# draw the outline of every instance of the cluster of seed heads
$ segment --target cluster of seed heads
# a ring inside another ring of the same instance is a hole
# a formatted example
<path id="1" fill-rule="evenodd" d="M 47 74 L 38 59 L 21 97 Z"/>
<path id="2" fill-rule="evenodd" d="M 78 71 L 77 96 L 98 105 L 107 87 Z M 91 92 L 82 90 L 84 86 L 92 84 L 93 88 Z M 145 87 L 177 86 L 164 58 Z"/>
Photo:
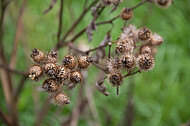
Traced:
<path id="1" fill-rule="evenodd" d="M 108 70 L 109 72 L 108 77 L 111 84 L 116 87 L 120 86 L 122 83 L 122 78 L 123 80 L 122 72 L 127 70 L 128 74 L 138 68 L 139 72 L 144 71 L 149 71 L 153 69 L 155 64 L 155 62 L 154 57 L 157 51 L 157 47 L 161 45 L 164 40 L 163 39 L 163 38 L 155 33 L 152 33 L 150 29 L 143 27 L 138 29 L 133 25 L 129 25 L 128 27 L 124 28 L 119 38 L 116 42 L 116 48 L 115 50 L 116 54 L 115 58 L 109 58 L 107 64 Z"/>
<path id="2" fill-rule="evenodd" d="M 69 99 L 66 94 L 63 93 L 62 90 L 63 85 L 67 85 L 71 83 L 76 84 L 81 82 L 83 78 L 82 73 L 81 75 L 81 70 L 85 69 L 91 64 L 92 60 L 92 58 L 88 56 L 84 55 L 85 56 L 81 56 L 77 59 L 74 55 L 68 55 L 64 57 L 61 64 L 58 63 L 58 52 L 52 51 L 48 53 L 45 54 L 41 51 L 35 48 L 32 51 L 31 55 L 30 55 L 35 64 L 29 68 L 28 73 L 29 78 L 36 81 L 44 77 L 48 78 L 46 79 L 45 79 L 41 86 L 44 91 L 50 93 L 51 93 L 51 100 L 54 104 L 61 105 L 69 104 L 70 103 Z"/>

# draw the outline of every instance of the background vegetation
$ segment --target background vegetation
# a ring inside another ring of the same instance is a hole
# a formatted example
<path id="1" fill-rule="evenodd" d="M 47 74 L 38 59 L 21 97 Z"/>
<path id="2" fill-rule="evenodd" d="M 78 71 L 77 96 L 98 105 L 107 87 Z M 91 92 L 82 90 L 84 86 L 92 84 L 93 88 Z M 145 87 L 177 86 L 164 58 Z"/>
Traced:
<path id="1" fill-rule="evenodd" d="M 106 83 L 110 94 L 107 98 L 96 89 L 93 93 L 93 99 L 91 99 L 93 111 L 88 106 L 80 116 L 78 125 L 83 126 L 99 124 L 112 126 L 125 124 L 126 116 L 126 111 L 129 91 L 134 89 L 132 100 L 134 104 L 134 116 L 133 125 L 137 126 L 141 125 L 146 126 L 178 126 L 187 122 L 190 118 L 190 36 L 189 32 L 190 26 L 190 0 L 174 0 L 174 4 L 170 7 L 166 9 L 161 8 L 153 4 L 147 3 L 134 10 L 134 18 L 127 24 L 133 24 L 139 27 L 146 26 L 163 37 L 165 41 L 158 49 L 156 57 L 156 65 L 153 71 L 137 74 L 132 77 L 126 78 L 120 89 L 119 97 L 116 96 L 116 89 L 112 87 L 106 80 Z M 45 51 L 49 51 L 54 47 L 57 42 L 56 32 L 57 34 L 59 9 L 60 1 L 57 2 L 51 11 L 44 15 L 43 12 L 48 7 L 51 0 L 27 0 L 21 19 L 21 31 L 19 32 L 17 57 L 16 70 L 25 71 L 32 63 L 29 55 L 32 48 L 37 48 Z M 39 114 L 46 105 L 46 101 L 47 93 L 39 91 L 41 81 L 36 83 L 30 80 L 27 80 L 19 97 L 17 107 L 19 116 L 19 123 L 22 125 L 34 125 L 39 118 Z M 14 0 L 9 6 L 6 11 L 6 15 L 4 21 L 4 36 L 3 41 L 6 58 L 10 60 L 13 44 L 15 37 L 18 15 L 23 0 Z M 59 125 L 69 118 L 69 114 L 73 112 L 77 103 L 79 86 L 73 89 L 66 91 L 72 103 L 63 107 L 51 105 L 48 109 L 43 121 L 41 125 Z M 83 5 L 86 0 L 64 0 L 63 26 L 62 29 L 63 33 L 67 31 L 83 10 Z M 102 41 L 107 31 L 111 28 L 110 24 L 98 26 L 98 31 L 93 32 L 94 36 L 92 42 L 88 44 L 86 34 L 82 35 L 76 42 L 76 46 L 82 43 L 90 46 L 90 48 L 95 47 Z M 136 5 L 141 0 L 124 0 L 115 13 L 109 14 L 112 7 L 107 7 L 97 21 L 101 21 L 108 20 L 117 15 L 123 7 L 130 7 Z M 84 95 L 87 96 L 90 90 L 95 89 L 94 84 L 97 77 L 98 71 L 93 65 L 88 71 L 88 76 Z M 120 34 L 123 23 L 122 19 L 117 19 L 111 34 L 112 40 L 116 40 Z M 0 80 L 0 108 L 4 113 L 8 114 L 7 106 L 1 82 Z M 74 33 L 87 26 L 92 18 L 91 13 L 87 14 L 74 32 Z M 14 74 L 13 88 L 16 88 L 22 77 Z M 60 61 L 64 55 L 68 53 L 68 48 L 62 48 L 59 52 Z M 134 87 L 130 87 L 129 83 L 134 83 Z M 0 125 L 5 125 L 1 119 Z M 88 87 L 93 87 L 92 89 Z"/>

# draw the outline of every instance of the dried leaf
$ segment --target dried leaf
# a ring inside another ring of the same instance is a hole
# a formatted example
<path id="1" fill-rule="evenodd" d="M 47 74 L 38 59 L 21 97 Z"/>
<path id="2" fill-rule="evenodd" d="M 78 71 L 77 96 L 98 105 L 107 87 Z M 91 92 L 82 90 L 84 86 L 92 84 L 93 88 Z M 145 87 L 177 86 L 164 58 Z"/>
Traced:
<path id="1" fill-rule="evenodd" d="M 86 30 L 87 35 L 89 43 L 90 42 L 92 41 L 93 34 L 93 30 L 97 30 L 97 27 L 93 19 L 88 26 Z"/>

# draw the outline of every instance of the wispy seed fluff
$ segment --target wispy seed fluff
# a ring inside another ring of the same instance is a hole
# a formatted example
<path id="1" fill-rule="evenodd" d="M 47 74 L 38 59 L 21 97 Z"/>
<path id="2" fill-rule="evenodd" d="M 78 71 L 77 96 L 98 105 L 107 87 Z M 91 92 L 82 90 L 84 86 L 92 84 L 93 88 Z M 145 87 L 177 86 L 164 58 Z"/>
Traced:
<path id="1" fill-rule="evenodd" d="M 107 66 L 109 71 L 112 72 L 116 72 L 117 70 L 117 72 L 121 70 L 121 65 L 120 60 L 117 56 L 117 58 L 112 58 L 108 59 Z"/>
<path id="2" fill-rule="evenodd" d="M 151 36 L 149 43 L 151 46 L 157 46 L 161 45 L 164 41 L 164 39 L 160 36 L 155 33 Z"/>
<path id="3" fill-rule="evenodd" d="M 130 38 L 134 40 L 137 39 L 138 33 L 136 26 L 132 25 L 129 25 L 129 26 L 123 29 L 123 31 L 120 36 L 120 40 L 124 40 L 128 38 Z"/>
<path id="4" fill-rule="evenodd" d="M 147 53 L 143 54 L 142 54 L 138 56 L 137 60 L 137 64 L 140 70 L 149 71 L 153 69 L 155 64 L 154 57 L 151 55 Z"/>
<path id="5" fill-rule="evenodd" d="M 63 93 L 62 92 L 53 94 L 52 95 L 50 100 L 53 104 L 58 105 L 63 105 L 70 104 L 70 101 L 66 94 Z"/>

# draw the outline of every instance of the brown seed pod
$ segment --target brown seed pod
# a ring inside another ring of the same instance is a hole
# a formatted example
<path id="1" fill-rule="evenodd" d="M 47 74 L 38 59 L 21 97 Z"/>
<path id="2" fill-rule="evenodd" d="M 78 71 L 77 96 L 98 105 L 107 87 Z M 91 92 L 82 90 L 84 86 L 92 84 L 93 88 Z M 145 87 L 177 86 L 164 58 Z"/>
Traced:
<path id="1" fill-rule="evenodd" d="M 151 34 L 151 33 L 150 29 L 149 29 L 145 27 L 141 28 L 140 27 L 138 34 L 138 38 L 143 41 L 146 40 L 148 40 L 150 38 Z"/>
<path id="2" fill-rule="evenodd" d="M 68 55 L 64 57 L 62 61 L 62 65 L 63 65 L 67 68 L 72 69 L 76 67 L 76 61 L 75 57 L 71 55 Z"/>
<path id="3" fill-rule="evenodd" d="M 122 12 L 121 13 L 121 17 L 122 19 L 128 21 L 126 20 L 130 20 L 133 16 L 133 13 L 131 9 L 129 8 L 123 8 Z"/>
<path id="4" fill-rule="evenodd" d="M 56 63 L 58 60 L 58 52 L 56 51 L 52 51 L 48 53 L 47 54 L 46 59 L 46 63 Z"/>
<path id="5" fill-rule="evenodd" d="M 170 5 L 172 5 L 170 4 L 174 1 L 172 0 L 156 0 L 157 4 L 162 7 L 168 7 Z"/>
<path id="6" fill-rule="evenodd" d="M 127 53 L 132 53 L 133 52 L 135 47 L 134 43 L 132 39 L 126 38 L 128 39 L 123 40 L 119 40 L 117 43 L 116 49 L 116 53 L 124 54 Z"/>
<path id="7" fill-rule="evenodd" d="M 139 53 L 142 54 L 147 53 L 151 54 L 152 52 L 152 48 L 148 45 L 141 45 L 139 52 L 140 51 Z"/>
<path id="8" fill-rule="evenodd" d="M 29 77 L 29 78 L 33 80 L 38 81 L 39 79 L 42 75 L 43 71 L 42 72 L 42 67 L 38 65 L 35 65 L 31 67 L 31 69 L 30 67 L 28 71 Z"/>
<path id="9" fill-rule="evenodd" d="M 42 87 L 44 90 L 44 91 L 49 92 L 54 92 L 58 90 L 59 88 L 59 84 L 57 84 L 55 79 L 51 78 L 47 79 L 43 82 Z"/>
<path id="10" fill-rule="evenodd" d="M 138 63 L 138 67 L 141 69 L 139 70 L 143 70 L 148 71 L 153 69 L 155 64 L 154 57 L 151 55 L 146 53 L 144 54 L 139 55 L 137 59 L 138 61 L 137 60 Z"/>
<path id="11" fill-rule="evenodd" d="M 66 94 L 65 94 L 61 92 L 58 93 L 54 94 L 53 95 L 51 101 L 53 103 L 57 105 L 63 105 L 70 104 L 70 101 Z"/>
<path id="12" fill-rule="evenodd" d="M 133 55 L 131 54 L 126 54 L 122 56 L 121 59 L 121 64 L 123 68 L 131 69 L 135 67 L 135 60 Z"/>
<path id="13" fill-rule="evenodd" d="M 118 57 L 116 58 L 112 58 L 108 59 L 107 66 L 109 71 L 112 72 L 114 71 L 117 72 L 115 71 L 119 72 L 121 68 L 121 64 L 119 58 Z"/>
<path id="14" fill-rule="evenodd" d="M 122 83 L 122 77 L 121 73 L 116 73 L 115 72 L 108 74 L 108 76 L 109 80 L 112 85 L 112 86 L 117 87 L 121 85 Z"/>
<path id="15" fill-rule="evenodd" d="M 30 55 L 34 62 L 38 63 L 42 63 L 45 58 L 45 56 L 43 52 L 39 50 L 38 51 L 35 47 L 32 51 L 32 55 L 31 53 Z"/>
<path id="16" fill-rule="evenodd" d="M 57 73 L 57 77 L 58 79 L 63 81 L 67 79 L 68 79 L 70 70 L 63 66 L 60 66 L 58 69 Z"/>
<path id="17" fill-rule="evenodd" d="M 48 76 L 52 77 L 55 77 L 57 73 L 57 66 L 53 63 L 48 63 L 44 65 L 45 72 Z"/>
<path id="18" fill-rule="evenodd" d="M 85 56 L 81 56 L 80 58 L 79 56 L 78 63 L 78 67 L 84 69 L 88 67 L 91 63 L 93 61 L 92 58 L 92 57 Z"/>
<path id="19" fill-rule="evenodd" d="M 74 83 L 80 83 L 82 80 L 82 76 L 80 72 L 78 71 L 74 71 L 76 72 L 72 72 L 70 76 L 70 80 Z"/>
<path id="20" fill-rule="evenodd" d="M 149 44 L 152 46 L 157 46 L 161 45 L 164 41 L 162 37 L 156 34 L 153 34 L 150 39 Z"/>

